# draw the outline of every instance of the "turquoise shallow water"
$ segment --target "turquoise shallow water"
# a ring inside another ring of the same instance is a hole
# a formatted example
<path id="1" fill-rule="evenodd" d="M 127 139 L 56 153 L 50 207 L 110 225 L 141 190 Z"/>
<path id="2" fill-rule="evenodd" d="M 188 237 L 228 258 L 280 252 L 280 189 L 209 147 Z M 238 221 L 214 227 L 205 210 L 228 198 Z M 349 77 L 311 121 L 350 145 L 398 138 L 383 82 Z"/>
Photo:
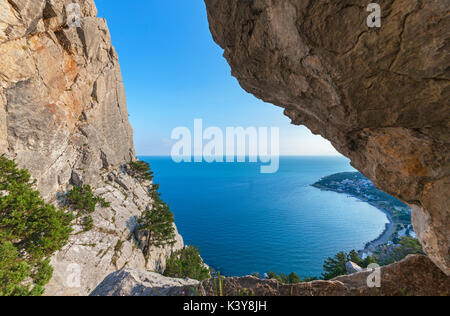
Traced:
<path id="1" fill-rule="evenodd" d="M 176 224 L 186 243 L 199 246 L 202 256 L 206 263 L 228 276 L 240 276 L 258 272 L 263 273 L 272 270 L 284 273 L 295 272 L 301 276 L 320 276 L 324 259 L 342 250 L 362 249 L 366 243 L 378 237 L 383 231 L 388 220 L 385 214 L 368 204 L 343 194 L 319 190 L 310 186 L 322 177 L 338 172 L 355 171 L 349 164 L 347 159 L 339 157 L 281 157 L 280 162 L 280 171 L 275 174 L 260 174 L 259 164 L 247 163 L 186 163 L 176 164 L 168 157 L 139 157 L 150 163 L 155 174 L 155 181 L 160 184 L 163 199 L 169 203 L 175 215 Z"/>

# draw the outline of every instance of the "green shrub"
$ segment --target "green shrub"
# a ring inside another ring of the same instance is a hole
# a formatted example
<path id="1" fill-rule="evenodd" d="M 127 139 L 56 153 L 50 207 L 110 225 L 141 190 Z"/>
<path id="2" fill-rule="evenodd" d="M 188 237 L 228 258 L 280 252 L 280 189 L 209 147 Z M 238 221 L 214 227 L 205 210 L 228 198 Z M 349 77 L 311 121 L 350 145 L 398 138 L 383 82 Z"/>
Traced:
<path id="1" fill-rule="evenodd" d="M 282 283 L 287 284 L 297 284 L 303 282 L 307 282 L 302 280 L 296 273 L 292 272 L 291 274 L 287 275 L 282 273 L 278 273 L 271 271 L 267 273 L 268 277 L 268 279 L 273 279 L 277 280 Z"/>
<path id="2" fill-rule="evenodd" d="M 88 184 L 83 186 L 76 186 L 69 192 L 67 196 L 67 200 L 72 207 L 76 210 L 89 214 L 94 212 L 97 204 L 99 204 L 103 207 L 109 207 L 110 203 L 106 202 L 103 198 L 93 195 L 92 189 Z"/>
<path id="3" fill-rule="evenodd" d="M 151 196 L 153 200 L 153 204 L 144 211 L 138 221 L 138 225 L 137 230 L 143 232 L 147 237 L 147 243 L 144 247 L 143 251 L 146 256 L 148 252 L 151 246 L 161 247 L 167 245 L 173 245 L 175 242 L 175 237 L 174 216 L 168 205 L 161 200 L 160 195 L 157 190 L 158 186 L 154 185 L 151 191 Z"/>
<path id="4" fill-rule="evenodd" d="M 310 282 L 319 280 L 319 278 L 315 277 L 305 277 L 304 279 L 303 277 L 303 282 Z"/>
<path id="5" fill-rule="evenodd" d="M 143 180 L 153 181 L 153 173 L 151 170 L 150 166 L 147 162 L 141 161 L 136 161 L 134 162 L 130 162 L 129 166 L 131 167 L 131 170 L 134 176 Z"/>
<path id="6" fill-rule="evenodd" d="M 91 215 L 86 215 L 88 216 L 84 216 L 81 221 L 81 226 L 83 227 L 83 231 L 86 232 L 92 230 L 94 227 L 94 223 L 93 219 Z"/>
<path id="7" fill-rule="evenodd" d="M 16 296 L 23 295 L 41 295 L 45 284 L 50 280 L 53 271 L 49 263 L 49 258 L 66 244 L 72 231 L 71 227 L 72 215 L 44 202 L 39 192 L 34 189 L 35 181 L 31 181 L 31 177 L 27 170 L 18 169 L 15 162 L 2 156 L 0 160 L 0 295 Z"/>
<path id="8" fill-rule="evenodd" d="M 76 186 L 68 193 L 67 197 L 67 201 L 70 206 L 76 211 L 78 210 L 77 217 L 83 217 L 81 220 L 81 224 L 83 227 L 83 231 L 88 231 L 93 229 L 94 225 L 92 217 L 88 214 L 92 214 L 95 210 L 97 205 L 99 204 L 103 207 L 109 207 L 110 203 L 106 202 L 105 199 L 94 195 L 92 189 L 88 184 L 83 186 Z"/>
<path id="9" fill-rule="evenodd" d="M 207 279 L 211 277 L 210 271 L 204 264 L 199 251 L 198 247 L 189 246 L 177 251 L 173 253 L 171 257 L 167 260 L 166 269 L 164 273 L 165 276 L 177 278 L 189 278 L 201 281 Z"/>

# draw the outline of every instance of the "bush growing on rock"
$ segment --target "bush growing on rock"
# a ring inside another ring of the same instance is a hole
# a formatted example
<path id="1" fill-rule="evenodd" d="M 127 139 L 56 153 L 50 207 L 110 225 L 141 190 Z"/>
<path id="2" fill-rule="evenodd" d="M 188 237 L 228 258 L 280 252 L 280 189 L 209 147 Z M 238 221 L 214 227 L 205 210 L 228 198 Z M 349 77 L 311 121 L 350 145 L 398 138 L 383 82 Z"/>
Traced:
<path id="1" fill-rule="evenodd" d="M 111 205 L 104 199 L 93 194 L 92 189 L 88 184 L 83 186 L 76 186 L 67 194 L 67 199 L 70 205 L 76 210 L 81 211 L 85 213 L 93 213 L 95 210 L 97 204 L 101 204 L 102 207 L 108 207 Z"/>
<path id="2" fill-rule="evenodd" d="M 0 160 L 0 285 L 0 295 L 16 296 L 29 295 L 41 295 L 44 291 L 44 285 L 48 283 L 51 278 L 53 270 L 49 263 L 49 258 L 66 244 L 72 231 L 71 227 L 72 215 L 44 202 L 39 192 L 34 189 L 35 181 L 31 180 L 28 170 L 18 169 L 15 162 L 2 156 Z"/>
<path id="3" fill-rule="evenodd" d="M 109 207 L 110 203 L 106 202 L 103 198 L 93 195 L 92 188 L 88 185 L 83 186 L 76 186 L 68 193 L 67 197 L 67 201 L 70 206 L 76 211 L 78 211 L 77 217 L 84 216 L 81 220 L 81 225 L 83 226 L 83 230 L 86 231 L 92 230 L 94 226 L 92 217 L 88 214 L 95 212 L 96 207 L 99 203 L 103 207 Z"/>
<path id="4" fill-rule="evenodd" d="M 282 273 L 278 273 L 271 271 L 267 273 L 268 277 L 268 279 L 272 279 L 277 280 L 282 283 L 287 284 L 297 284 L 303 282 L 307 282 L 302 280 L 297 274 L 293 272 L 288 275 Z"/>
<path id="5" fill-rule="evenodd" d="M 210 278 L 211 276 L 210 270 L 205 266 L 201 257 L 198 247 L 190 246 L 175 252 L 172 255 L 167 261 L 166 265 L 166 269 L 164 273 L 165 276 L 177 278 L 188 278 L 197 280 L 201 281 Z"/>
<path id="6" fill-rule="evenodd" d="M 129 166 L 130 166 L 132 173 L 134 176 L 143 180 L 152 181 L 153 179 L 153 173 L 151 170 L 150 166 L 147 162 L 141 161 L 137 161 L 133 162 L 130 162 Z"/>

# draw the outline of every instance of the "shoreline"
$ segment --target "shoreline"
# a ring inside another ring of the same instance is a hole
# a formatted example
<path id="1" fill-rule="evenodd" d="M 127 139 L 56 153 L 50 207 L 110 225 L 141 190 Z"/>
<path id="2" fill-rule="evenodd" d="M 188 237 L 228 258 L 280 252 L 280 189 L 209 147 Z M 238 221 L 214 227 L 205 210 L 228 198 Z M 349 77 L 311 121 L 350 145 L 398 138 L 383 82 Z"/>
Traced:
<path id="1" fill-rule="evenodd" d="M 391 214 L 386 210 L 370 202 L 359 199 L 360 200 L 369 204 L 373 206 L 385 214 L 388 219 L 389 222 L 385 224 L 385 228 L 381 234 L 375 239 L 365 244 L 364 249 L 360 250 L 362 252 L 366 252 L 371 251 L 376 247 L 383 244 L 387 243 L 392 237 L 393 236 L 395 231 L 396 223 L 392 218 Z M 359 197 L 353 196 L 354 197 L 358 198 Z"/>
<path id="2" fill-rule="evenodd" d="M 312 184 L 312 186 L 321 190 L 333 192 L 341 194 L 345 194 L 352 197 L 357 198 L 359 201 L 367 203 L 385 214 L 388 220 L 388 224 L 387 222 L 384 229 L 376 239 L 370 241 L 365 244 L 364 248 L 357 251 L 359 253 L 365 253 L 372 252 L 374 248 L 380 245 L 387 243 L 392 237 L 395 231 L 396 223 L 393 219 L 390 213 L 385 209 L 371 202 L 356 195 L 346 192 L 342 192 L 318 185 Z"/>

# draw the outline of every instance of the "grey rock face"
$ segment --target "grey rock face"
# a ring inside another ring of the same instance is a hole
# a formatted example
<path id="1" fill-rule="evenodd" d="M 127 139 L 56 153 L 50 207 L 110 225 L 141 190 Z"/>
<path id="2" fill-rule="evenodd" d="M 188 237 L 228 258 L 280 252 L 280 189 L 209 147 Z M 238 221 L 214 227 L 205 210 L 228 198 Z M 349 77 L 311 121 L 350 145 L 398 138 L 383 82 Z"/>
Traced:
<path id="1" fill-rule="evenodd" d="M 106 21 L 96 17 L 97 11 L 93 0 L 0 0 L 0 153 L 16 160 L 20 167 L 27 168 L 37 180 L 38 189 L 47 201 L 61 203 L 64 195 L 74 185 L 89 184 L 112 205 L 108 208 L 98 209 L 93 215 L 95 227 L 92 231 L 85 233 L 80 232 L 80 227 L 75 226 L 75 232 L 67 246 L 53 258 L 54 276 L 47 288 L 47 295 L 87 295 L 111 272 L 127 267 L 159 271 L 164 268 L 166 258 L 172 251 L 183 247 L 182 237 L 177 234 L 177 244 L 172 248 L 153 248 L 147 262 L 131 236 L 136 224 L 136 218 L 151 202 L 148 192 L 151 183 L 141 183 L 129 176 L 123 166 L 135 159 L 131 127 L 128 120 L 126 99 L 117 55 L 112 45 Z M 79 3 L 81 14 L 81 27 L 68 27 L 66 9 L 70 3 Z"/>
<path id="2" fill-rule="evenodd" d="M 105 20 L 95 17 L 96 11 L 93 1 L 79 1 L 83 14 L 81 28 L 65 27 L 65 5 L 74 1 L 11 1 L 1 0 L 0 24 L 3 30 L 0 34 L 0 52 L 2 56 L 0 63 L 0 77 L 2 108 L 0 115 L 2 124 L 0 140 L 1 153 L 8 153 L 22 166 L 27 167 L 38 180 L 39 188 L 46 198 L 52 199 L 56 191 L 69 181 L 73 171 L 78 181 L 95 183 L 100 169 L 115 167 L 135 159 L 131 127 L 129 123 L 124 90 L 117 56 L 112 46 L 108 29 Z"/>
<path id="3" fill-rule="evenodd" d="M 215 40 L 224 50 L 224 55 L 231 67 L 232 73 L 246 91 L 265 101 L 285 108 L 285 114 L 297 125 L 302 124 L 331 141 L 340 152 L 350 158 L 353 165 L 373 181 L 381 189 L 412 205 L 414 227 L 428 255 L 446 274 L 450 274 L 450 218 L 449 214 L 450 196 L 450 108 L 449 37 L 450 19 L 448 13 L 450 1 L 391 0 L 379 2 L 382 8 L 382 26 L 378 29 L 369 29 L 366 23 L 369 14 L 361 1 L 289 0 L 205 0 L 212 34 Z"/>
<path id="4" fill-rule="evenodd" d="M 350 261 L 348 262 L 347 262 L 345 267 L 348 274 L 351 274 L 362 271 L 363 269 L 355 263 Z"/>
<path id="5" fill-rule="evenodd" d="M 178 279 L 165 277 L 159 274 L 151 272 L 145 272 L 127 269 L 111 273 L 89 296 L 181 296 L 186 294 L 187 288 L 192 287 L 192 288 L 199 284 L 199 281 L 188 279 Z"/>
<path id="6" fill-rule="evenodd" d="M 97 207 L 96 212 L 92 215 L 94 222 L 94 227 L 91 231 L 83 232 L 81 226 L 74 225 L 74 231 L 67 246 L 52 258 L 52 265 L 55 270 L 51 281 L 46 288 L 46 295 L 87 295 L 109 274 L 115 271 L 126 268 L 161 272 L 165 269 L 166 259 L 172 252 L 184 247 L 183 239 L 176 230 L 176 243 L 172 246 L 160 247 L 154 247 L 150 249 L 148 257 L 145 258 L 134 236 L 138 217 L 146 207 L 151 206 L 152 201 L 149 196 L 150 182 L 139 183 L 135 179 L 128 175 L 125 168 L 99 174 L 104 184 L 93 192 L 112 204 L 106 208 Z"/>

